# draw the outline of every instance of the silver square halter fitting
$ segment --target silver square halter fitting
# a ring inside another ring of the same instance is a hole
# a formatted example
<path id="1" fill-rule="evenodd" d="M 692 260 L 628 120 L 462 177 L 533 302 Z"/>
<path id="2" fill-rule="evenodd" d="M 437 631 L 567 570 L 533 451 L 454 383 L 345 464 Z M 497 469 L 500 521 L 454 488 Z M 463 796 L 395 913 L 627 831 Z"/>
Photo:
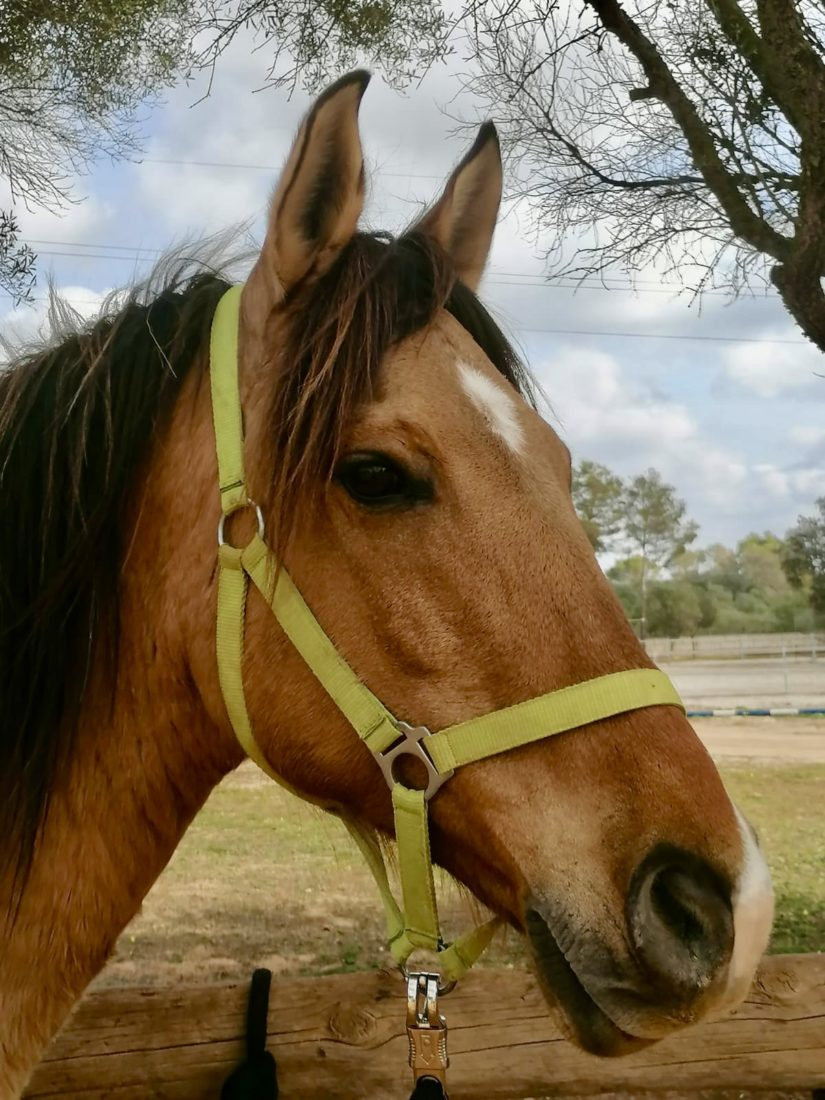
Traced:
<path id="1" fill-rule="evenodd" d="M 393 765 L 398 758 L 406 755 L 414 757 L 423 763 L 427 771 L 428 783 L 424 791 L 425 801 L 429 801 L 454 773 L 452 769 L 447 772 L 441 773 L 437 770 L 423 743 L 433 734 L 427 727 L 421 726 L 414 727 L 406 722 L 396 720 L 395 724 L 401 739 L 383 753 L 375 753 L 376 758 L 391 791 L 397 782 L 393 774 Z"/>

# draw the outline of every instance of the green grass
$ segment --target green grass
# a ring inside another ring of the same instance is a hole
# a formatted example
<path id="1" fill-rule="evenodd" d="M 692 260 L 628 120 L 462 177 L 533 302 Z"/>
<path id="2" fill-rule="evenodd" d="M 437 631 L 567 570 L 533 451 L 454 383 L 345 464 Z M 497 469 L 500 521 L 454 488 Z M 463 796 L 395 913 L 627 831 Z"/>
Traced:
<path id="1" fill-rule="evenodd" d="M 278 973 L 298 975 L 347 972 L 390 964 L 385 945 L 382 913 L 372 879 L 341 823 L 302 803 L 254 772 L 250 765 L 216 789 L 146 901 L 143 910 L 122 935 L 116 956 L 103 975 L 103 984 L 241 979 L 256 965 L 266 965 Z M 777 913 L 772 948 L 773 952 L 813 952 L 825 950 L 825 767 L 734 766 L 721 769 L 731 794 L 758 831 L 772 869 L 777 897 Z M 441 891 L 440 905 L 448 932 L 466 927 L 477 915 L 470 898 L 449 883 Z M 521 938 L 512 933 L 498 937 L 485 960 L 486 965 L 517 965 L 525 961 Z"/>
<path id="2" fill-rule="evenodd" d="M 722 772 L 731 794 L 756 829 L 772 870 L 776 895 L 776 916 L 771 947 L 773 953 L 825 951 L 825 767 L 767 767 L 754 765 L 723 768 Z"/>

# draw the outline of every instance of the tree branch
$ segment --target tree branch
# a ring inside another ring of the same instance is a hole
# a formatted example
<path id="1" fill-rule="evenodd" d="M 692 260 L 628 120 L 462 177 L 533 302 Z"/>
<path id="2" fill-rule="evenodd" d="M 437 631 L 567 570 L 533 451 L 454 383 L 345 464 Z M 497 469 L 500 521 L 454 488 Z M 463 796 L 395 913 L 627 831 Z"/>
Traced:
<path id="1" fill-rule="evenodd" d="M 636 58 L 656 95 L 668 108 L 684 135 L 696 165 L 705 183 L 716 197 L 730 221 L 734 233 L 753 246 L 781 261 L 787 255 L 789 241 L 754 212 L 740 193 L 735 180 L 728 172 L 720 158 L 713 139 L 693 104 L 676 80 L 656 46 L 642 31 L 638 24 L 628 16 L 616 0 L 585 0 L 586 4 L 596 13 L 606 30 L 613 34 Z"/>

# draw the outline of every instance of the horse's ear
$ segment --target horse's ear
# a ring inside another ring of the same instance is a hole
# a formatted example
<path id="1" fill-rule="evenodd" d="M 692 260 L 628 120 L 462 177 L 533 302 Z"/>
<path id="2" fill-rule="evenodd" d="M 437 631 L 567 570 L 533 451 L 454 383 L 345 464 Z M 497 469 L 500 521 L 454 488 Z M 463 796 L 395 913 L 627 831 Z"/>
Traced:
<path id="1" fill-rule="evenodd" d="M 481 126 L 473 146 L 451 175 L 440 198 L 414 228 L 435 238 L 451 258 L 460 279 L 472 289 L 476 289 L 481 279 L 494 234 L 502 192 L 502 166 L 498 137 L 492 121 Z"/>
<path id="2" fill-rule="evenodd" d="M 366 71 L 356 71 L 340 79 L 324 91 L 303 121 L 272 199 L 264 244 L 250 279 L 262 277 L 268 292 L 268 306 L 280 301 L 289 290 L 309 274 L 323 272 L 354 233 L 363 207 L 364 193 L 364 165 L 358 126 L 359 105 L 370 78 Z"/>

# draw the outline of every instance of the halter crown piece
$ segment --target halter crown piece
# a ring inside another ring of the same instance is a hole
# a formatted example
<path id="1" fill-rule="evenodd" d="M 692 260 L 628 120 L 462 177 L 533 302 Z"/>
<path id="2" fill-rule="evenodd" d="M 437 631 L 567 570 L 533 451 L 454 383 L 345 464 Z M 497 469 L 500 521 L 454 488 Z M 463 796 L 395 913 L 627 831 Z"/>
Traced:
<path id="1" fill-rule="evenodd" d="M 247 713 L 242 676 L 245 609 L 249 580 L 268 604 L 285 634 L 374 757 L 392 793 L 403 908 L 394 899 L 382 854 L 373 831 L 353 820 L 344 819 L 375 877 L 386 914 L 389 946 L 402 968 L 414 950 L 421 948 L 437 952 L 441 973 L 447 981 L 456 981 L 474 964 L 489 943 L 500 921 L 487 921 L 448 945 L 440 934 L 429 842 L 427 803 L 460 766 L 621 713 L 657 705 L 684 707 L 671 681 L 658 669 L 635 669 L 597 677 L 435 732 L 397 720 L 357 676 L 337 650 L 264 540 L 264 524 L 260 508 L 248 497 L 243 464 L 243 434 L 238 375 L 237 348 L 241 285 L 229 288 L 217 306 L 211 330 L 211 390 L 219 472 L 221 512 L 218 534 L 217 657 L 220 686 L 230 721 L 243 750 L 269 776 L 288 787 L 272 768 L 256 742 Z M 245 508 L 255 511 L 259 530 L 244 548 L 232 546 L 224 540 L 225 517 Z M 425 764 L 429 781 L 425 790 L 409 789 L 393 777 L 392 764 L 402 754 L 412 754 Z"/>

